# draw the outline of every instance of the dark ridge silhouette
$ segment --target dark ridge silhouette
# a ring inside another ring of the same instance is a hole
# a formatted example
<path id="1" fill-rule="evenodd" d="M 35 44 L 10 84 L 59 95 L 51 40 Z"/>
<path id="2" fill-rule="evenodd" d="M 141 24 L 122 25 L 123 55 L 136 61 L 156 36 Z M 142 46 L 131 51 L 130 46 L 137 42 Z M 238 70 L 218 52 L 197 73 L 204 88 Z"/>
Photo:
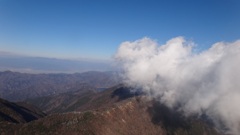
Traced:
<path id="1" fill-rule="evenodd" d="M 2 121 L 7 121 L 15 123 L 20 123 L 13 118 L 5 114 L 0 111 L 0 119 L 4 120 Z"/>
<path id="2" fill-rule="evenodd" d="M 20 115 L 21 115 L 23 119 L 27 122 L 29 122 L 37 119 L 39 118 L 35 116 L 30 113 L 34 113 L 33 112 L 23 107 L 19 106 L 18 106 L 14 104 L 3 103 L 5 106 L 11 109 L 16 112 Z"/>
<path id="3" fill-rule="evenodd" d="M 36 108 L 28 104 L 29 108 L 27 108 L 23 106 L 19 105 L 15 103 L 9 102 L 6 100 L 0 99 L 0 122 L 5 121 L 11 122 L 14 123 L 24 123 L 32 121 L 40 118 L 46 116 L 43 112 L 39 111 L 37 109 L 33 109 Z"/>

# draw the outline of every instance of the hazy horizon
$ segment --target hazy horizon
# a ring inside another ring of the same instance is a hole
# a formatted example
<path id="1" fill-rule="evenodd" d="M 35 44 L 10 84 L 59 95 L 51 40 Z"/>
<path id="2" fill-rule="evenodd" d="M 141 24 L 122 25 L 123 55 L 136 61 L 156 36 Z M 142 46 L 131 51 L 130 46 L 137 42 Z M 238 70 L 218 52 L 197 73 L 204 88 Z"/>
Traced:
<path id="1" fill-rule="evenodd" d="M 79 73 L 89 71 L 115 71 L 116 69 L 114 66 L 112 61 L 108 60 L 101 60 L 85 58 L 73 59 L 64 59 L 58 58 L 44 57 L 30 56 L 24 55 L 5 52 L 0 52 L 0 71 L 9 71 L 25 73 Z"/>

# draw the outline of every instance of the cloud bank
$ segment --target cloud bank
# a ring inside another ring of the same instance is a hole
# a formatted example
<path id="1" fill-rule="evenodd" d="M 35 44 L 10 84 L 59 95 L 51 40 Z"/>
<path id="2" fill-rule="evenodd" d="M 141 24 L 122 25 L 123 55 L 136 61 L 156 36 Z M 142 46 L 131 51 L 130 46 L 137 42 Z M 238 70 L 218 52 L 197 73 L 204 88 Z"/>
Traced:
<path id="1" fill-rule="evenodd" d="M 118 49 L 115 58 L 122 67 L 125 81 L 131 86 L 142 88 L 144 91 L 169 107 L 173 107 L 180 106 L 179 110 L 185 113 L 185 115 L 198 114 L 200 115 L 204 113 L 211 117 L 215 124 L 220 127 L 222 123 L 227 127 L 227 132 L 231 134 L 240 134 L 240 40 L 230 43 L 219 42 L 215 44 L 210 48 L 200 53 L 194 53 L 193 49 L 195 45 L 191 42 L 185 41 L 184 37 L 177 37 L 167 41 L 165 45 L 160 45 L 155 41 L 149 38 L 145 38 L 131 42 L 123 42 Z"/>

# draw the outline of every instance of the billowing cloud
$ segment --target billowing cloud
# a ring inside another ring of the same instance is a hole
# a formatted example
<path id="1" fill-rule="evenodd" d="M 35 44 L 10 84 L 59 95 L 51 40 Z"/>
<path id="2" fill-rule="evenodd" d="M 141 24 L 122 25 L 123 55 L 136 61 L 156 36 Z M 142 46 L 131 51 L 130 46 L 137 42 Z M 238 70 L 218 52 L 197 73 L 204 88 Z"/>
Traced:
<path id="1" fill-rule="evenodd" d="M 180 106 L 180 109 L 185 115 L 196 114 L 200 115 L 204 113 L 211 117 L 217 126 L 223 123 L 229 129 L 228 132 L 232 134 L 240 134 L 240 64 L 240 42 L 239 40 L 232 43 L 228 43 L 220 42 L 215 44 L 210 48 L 200 53 L 194 53 L 193 49 L 194 47 L 194 43 L 185 41 L 184 37 L 177 37 L 167 41 L 165 45 L 160 45 L 155 41 L 149 38 L 145 38 L 131 42 L 123 42 L 120 46 L 115 56 L 116 60 L 120 63 L 124 72 L 124 80 L 130 85 L 136 87 L 141 87 L 144 91 L 169 107 L 173 107 Z"/>

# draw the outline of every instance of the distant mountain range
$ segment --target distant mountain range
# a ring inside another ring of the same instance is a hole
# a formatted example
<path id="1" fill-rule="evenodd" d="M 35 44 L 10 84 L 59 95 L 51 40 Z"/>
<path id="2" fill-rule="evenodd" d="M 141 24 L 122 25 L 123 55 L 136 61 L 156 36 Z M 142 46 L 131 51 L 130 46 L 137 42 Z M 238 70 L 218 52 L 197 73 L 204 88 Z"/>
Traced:
<path id="1" fill-rule="evenodd" d="M 55 108 L 55 113 L 50 114 L 41 118 L 26 123 L 16 124 L 13 122 L 4 120 L 0 121 L 0 133 L 3 135 L 15 134 L 16 135 L 43 135 L 41 134 L 48 135 L 223 135 L 199 117 L 189 117 L 187 118 L 183 116 L 175 110 L 167 108 L 167 107 L 155 100 L 151 100 L 145 96 L 132 93 L 129 88 L 122 85 L 118 85 L 104 91 L 96 93 L 92 92 L 86 93 L 79 92 L 81 93 L 74 92 L 71 94 L 61 94 L 57 97 L 52 96 L 52 99 L 48 99 L 48 101 L 54 104 L 54 100 L 57 101 L 61 96 L 64 101 L 60 100 L 60 104 L 56 104 L 58 109 Z M 3 119 L 11 115 L 5 111 L 6 117 L 3 116 Z M 8 104 L 14 104 L 3 100 Z M 21 106 L 16 106 L 15 108 L 21 108 Z M 4 110 L 1 106 L 0 111 Z M 71 109 L 68 108 L 72 105 Z M 75 100 L 71 100 L 72 97 Z M 41 106 L 40 101 L 39 104 Z"/>
<path id="2" fill-rule="evenodd" d="M 0 97 L 12 101 L 19 101 L 24 100 L 29 98 L 33 98 L 51 95 L 56 95 L 62 93 L 81 90 L 98 91 L 111 87 L 121 82 L 119 77 L 116 72 L 100 72 L 94 71 L 81 73 L 69 74 L 34 74 L 20 73 L 8 71 L 0 72 Z"/>
<path id="3" fill-rule="evenodd" d="M 85 59 L 75 60 L 61 59 L 53 58 L 35 57 L 19 55 L 0 51 L 0 71 L 11 70 L 11 71 L 27 73 L 74 73 L 78 72 L 95 71 L 109 71 L 114 70 L 112 63 L 108 60 L 97 60 Z"/>

